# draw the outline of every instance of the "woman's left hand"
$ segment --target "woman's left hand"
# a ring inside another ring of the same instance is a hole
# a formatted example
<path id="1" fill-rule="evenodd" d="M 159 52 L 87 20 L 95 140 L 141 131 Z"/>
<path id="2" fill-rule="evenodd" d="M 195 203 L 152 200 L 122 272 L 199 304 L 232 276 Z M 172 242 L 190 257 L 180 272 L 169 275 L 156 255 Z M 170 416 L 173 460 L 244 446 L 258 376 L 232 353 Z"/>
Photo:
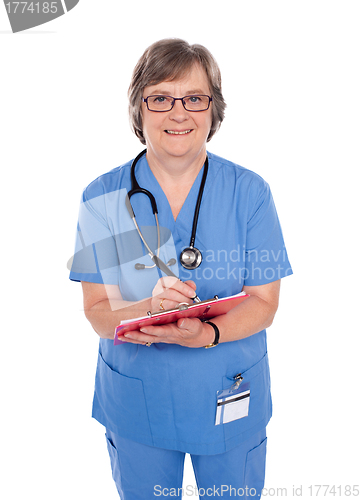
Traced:
<path id="1" fill-rule="evenodd" d="M 119 338 L 122 340 L 136 344 L 159 343 L 177 344 L 192 348 L 204 347 L 204 346 L 212 343 L 214 339 L 214 330 L 211 325 L 202 322 L 196 318 L 184 318 L 178 320 L 177 323 L 173 323 L 165 325 L 155 326 L 148 326 L 143 328 L 139 331 L 130 331 Z"/>

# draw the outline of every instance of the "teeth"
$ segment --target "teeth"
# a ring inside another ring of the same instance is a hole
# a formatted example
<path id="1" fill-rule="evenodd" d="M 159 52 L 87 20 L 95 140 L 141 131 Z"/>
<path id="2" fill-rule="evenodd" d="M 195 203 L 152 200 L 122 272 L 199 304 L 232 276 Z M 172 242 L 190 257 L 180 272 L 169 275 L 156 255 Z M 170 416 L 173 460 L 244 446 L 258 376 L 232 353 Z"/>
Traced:
<path id="1" fill-rule="evenodd" d="M 178 132 L 176 131 L 167 130 L 165 131 L 169 134 L 179 135 L 183 135 L 188 133 L 192 131 L 190 130 Z"/>

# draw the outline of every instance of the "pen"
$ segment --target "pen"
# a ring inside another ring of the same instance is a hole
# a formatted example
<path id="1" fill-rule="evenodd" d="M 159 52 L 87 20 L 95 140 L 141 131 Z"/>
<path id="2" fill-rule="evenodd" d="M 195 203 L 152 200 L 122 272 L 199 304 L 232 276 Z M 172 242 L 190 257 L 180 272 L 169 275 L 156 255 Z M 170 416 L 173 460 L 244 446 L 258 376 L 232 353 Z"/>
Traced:
<path id="1" fill-rule="evenodd" d="M 179 277 L 175 275 L 167 265 L 160 259 L 156 255 L 152 254 L 151 257 L 153 261 L 159 269 L 165 273 L 166 275 L 179 279 Z M 192 298 L 196 303 L 197 303 L 201 302 L 200 298 L 196 295 Z"/>

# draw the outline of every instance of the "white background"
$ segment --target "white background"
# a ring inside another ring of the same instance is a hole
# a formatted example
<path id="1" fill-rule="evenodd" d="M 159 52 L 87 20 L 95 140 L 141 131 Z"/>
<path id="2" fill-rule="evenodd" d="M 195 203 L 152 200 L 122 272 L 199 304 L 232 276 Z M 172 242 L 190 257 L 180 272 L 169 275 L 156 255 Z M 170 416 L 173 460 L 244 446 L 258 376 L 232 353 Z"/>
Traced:
<path id="1" fill-rule="evenodd" d="M 294 487 L 302 487 L 302 498 L 310 498 L 310 484 L 345 486 L 360 483 L 359 433 L 360 263 L 360 89 L 361 3 L 357 1 L 197 1 L 187 3 L 105 0 L 80 0 L 79 5 L 63 17 L 27 32 L 12 34 L 5 9 L 0 4 L 1 102 L 0 118 L 2 271 L 1 394 L 1 434 L 2 476 L 0 494 L 5 500 L 34 498 L 38 500 L 118 498 L 112 479 L 102 426 L 90 418 L 98 340 L 82 312 L 81 285 L 68 281 L 67 261 L 72 255 L 81 190 L 97 176 L 133 158 L 143 147 L 129 129 L 127 113 L 127 90 L 133 68 L 146 47 L 158 39 L 175 36 L 209 47 L 221 67 L 227 112 L 221 129 L 208 146 L 209 150 L 259 173 L 271 184 L 295 276 L 283 280 L 280 310 L 269 332 L 269 350 L 272 378 L 274 415 L 268 427 L 268 454 L 266 484 L 270 496 L 277 496 L 276 488 L 286 488 L 290 499 Z M 184 486 L 195 484 L 188 461 Z"/>

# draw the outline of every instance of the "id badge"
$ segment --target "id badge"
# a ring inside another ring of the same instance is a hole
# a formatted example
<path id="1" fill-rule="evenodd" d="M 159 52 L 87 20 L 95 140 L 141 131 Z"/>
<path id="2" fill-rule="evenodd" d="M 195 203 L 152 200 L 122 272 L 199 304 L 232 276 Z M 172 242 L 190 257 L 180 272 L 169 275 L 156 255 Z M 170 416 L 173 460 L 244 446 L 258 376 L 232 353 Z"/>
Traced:
<path id="1" fill-rule="evenodd" d="M 217 391 L 217 405 L 215 425 L 227 423 L 239 419 L 243 418 L 248 416 L 250 397 L 250 382 L 246 382 L 239 384 L 237 383 L 228 389 Z"/>

